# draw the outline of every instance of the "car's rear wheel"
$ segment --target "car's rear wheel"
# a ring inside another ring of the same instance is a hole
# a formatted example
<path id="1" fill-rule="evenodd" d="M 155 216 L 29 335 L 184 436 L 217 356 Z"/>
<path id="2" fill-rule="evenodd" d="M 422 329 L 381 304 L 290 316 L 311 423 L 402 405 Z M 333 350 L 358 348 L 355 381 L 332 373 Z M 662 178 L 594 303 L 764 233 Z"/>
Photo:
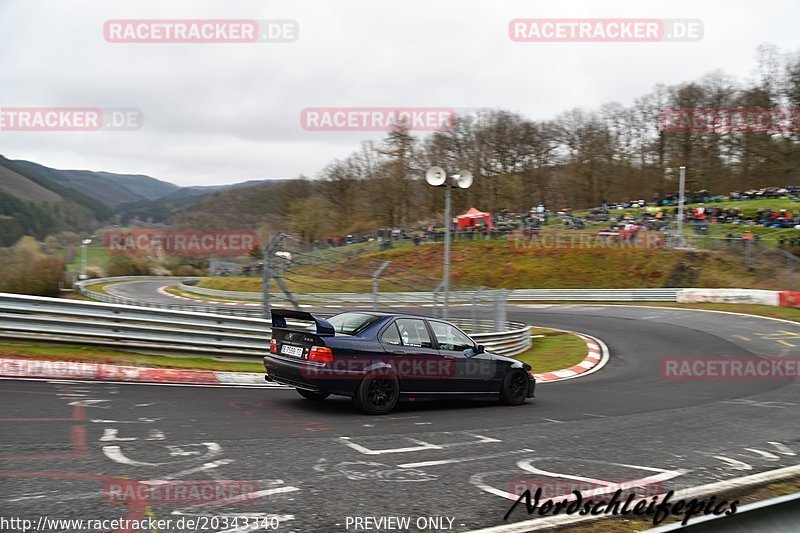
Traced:
<path id="1" fill-rule="evenodd" d="M 519 405 L 525 402 L 527 397 L 528 385 L 528 377 L 524 371 L 519 369 L 515 369 L 510 371 L 505 377 L 502 383 L 500 393 L 500 402 L 506 405 Z"/>
<path id="2" fill-rule="evenodd" d="M 399 400 L 400 392 L 400 386 L 399 381 L 395 375 L 390 373 L 376 372 L 369 374 L 363 379 L 356 392 L 353 398 L 355 406 L 361 411 L 366 414 L 373 415 L 380 415 L 388 413 L 393 410 Z"/>
<path id="3" fill-rule="evenodd" d="M 326 393 L 322 393 L 301 389 L 296 389 L 299 394 L 303 397 L 310 400 L 317 401 L 321 401 L 327 398 L 330 394 Z"/>

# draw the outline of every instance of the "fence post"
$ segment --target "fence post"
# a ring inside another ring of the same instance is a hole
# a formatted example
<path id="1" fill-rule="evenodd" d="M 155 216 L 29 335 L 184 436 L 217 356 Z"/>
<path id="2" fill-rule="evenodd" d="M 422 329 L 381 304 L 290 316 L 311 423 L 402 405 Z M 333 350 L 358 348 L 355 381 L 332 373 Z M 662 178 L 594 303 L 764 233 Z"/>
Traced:
<path id="1" fill-rule="evenodd" d="M 391 262 L 389 261 L 384 261 L 374 272 L 372 276 L 372 288 L 373 310 L 377 311 L 379 307 L 378 290 L 378 281 L 380 277 L 384 270 L 388 267 Z"/>
<path id="2" fill-rule="evenodd" d="M 441 282 L 433 289 L 433 301 L 432 314 L 433 318 L 438 318 L 438 310 L 439 292 L 443 286 L 443 282 Z"/>
<path id="3" fill-rule="evenodd" d="M 752 262 L 752 252 L 751 250 L 752 244 L 751 242 L 752 238 L 745 240 L 745 250 L 747 270 L 749 271 L 753 271 Z"/>

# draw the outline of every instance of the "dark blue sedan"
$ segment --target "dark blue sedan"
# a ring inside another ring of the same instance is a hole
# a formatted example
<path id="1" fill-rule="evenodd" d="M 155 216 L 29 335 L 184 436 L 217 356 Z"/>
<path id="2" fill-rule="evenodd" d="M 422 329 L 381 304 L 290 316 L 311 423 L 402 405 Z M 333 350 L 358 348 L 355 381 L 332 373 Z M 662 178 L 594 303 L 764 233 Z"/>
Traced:
<path id="1" fill-rule="evenodd" d="M 341 313 L 326 320 L 301 311 L 272 310 L 272 336 L 269 355 L 264 358 L 267 380 L 295 387 L 300 395 L 310 400 L 323 400 L 332 394 L 351 397 L 357 408 L 366 414 L 377 415 L 390 412 L 400 399 L 423 400 L 446 398 L 497 398 L 506 405 L 519 405 L 534 394 L 535 382 L 529 365 L 515 359 L 487 352 L 457 327 L 443 320 L 410 315 L 363 311 Z"/>

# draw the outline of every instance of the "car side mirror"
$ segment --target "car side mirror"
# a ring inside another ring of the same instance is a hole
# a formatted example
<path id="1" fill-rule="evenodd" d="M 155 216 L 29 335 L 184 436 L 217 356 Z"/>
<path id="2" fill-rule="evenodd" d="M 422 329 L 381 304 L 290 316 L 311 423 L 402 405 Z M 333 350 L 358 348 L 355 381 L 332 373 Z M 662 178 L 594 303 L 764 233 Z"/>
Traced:
<path id="1" fill-rule="evenodd" d="M 485 347 L 482 345 L 478 344 L 477 346 L 476 353 L 477 354 L 485 353 Z"/>

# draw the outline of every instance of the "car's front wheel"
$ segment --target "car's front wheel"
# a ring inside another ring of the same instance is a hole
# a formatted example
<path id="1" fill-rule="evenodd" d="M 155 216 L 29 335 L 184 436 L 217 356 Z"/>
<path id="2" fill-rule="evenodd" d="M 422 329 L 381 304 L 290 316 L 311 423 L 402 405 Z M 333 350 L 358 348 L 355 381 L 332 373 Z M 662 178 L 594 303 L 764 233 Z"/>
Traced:
<path id="1" fill-rule="evenodd" d="M 310 400 L 317 401 L 321 401 L 327 398 L 331 394 L 325 393 L 320 393 L 312 391 L 301 389 L 296 389 L 299 394 L 303 397 Z"/>
<path id="2" fill-rule="evenodd" d="M 399 400 L 400 392 L 400 386 L 399 381 L 394 374 L 379 372 L 369 374 L 363 379 L 356 392 L 353 398 L 354 403 L 357 408 L 364 413 L 370 415 L 380 415 L 388 413 L 393 410 Z"/>
<path id="3" fill-rule="evenodd" d="M 525 402 L 527 397 L 528 385 L 528 376 L 522 369 L 513 369 L 505 377 L 502 383 L 500 393 L 500 402 L 506 405 L 519 405 Z"/>

